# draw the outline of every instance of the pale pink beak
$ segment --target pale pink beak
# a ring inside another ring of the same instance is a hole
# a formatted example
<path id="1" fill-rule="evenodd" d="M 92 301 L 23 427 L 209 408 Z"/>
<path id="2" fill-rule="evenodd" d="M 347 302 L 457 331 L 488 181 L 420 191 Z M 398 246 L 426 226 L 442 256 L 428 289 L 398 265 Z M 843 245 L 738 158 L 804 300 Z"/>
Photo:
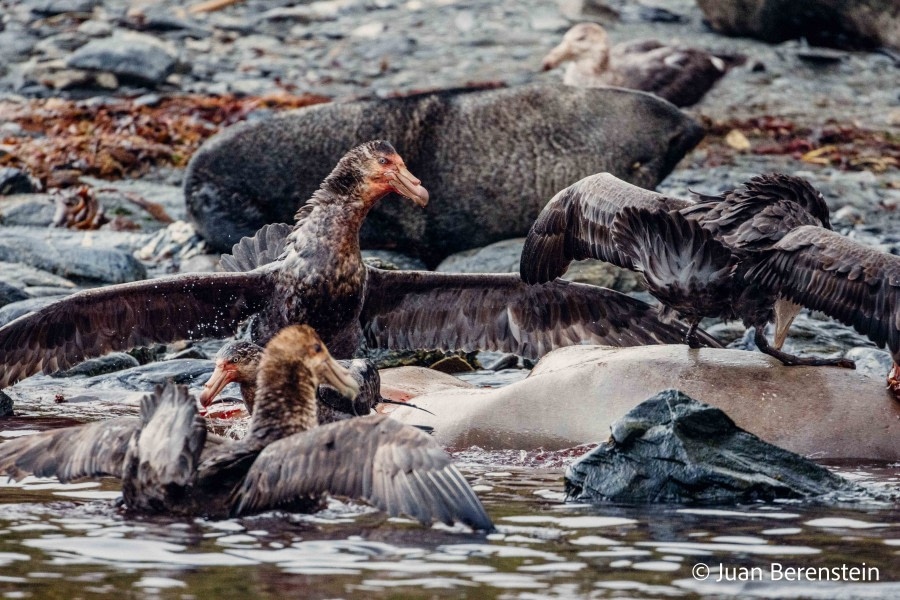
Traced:
<path id="1" fill-rule="evenodd" d="M 204 389 L 199 398 L 200 402 L 203 407 L 208 407 L 216 397 L 226 386 L 237 378 L 237 365 L 223 361 L 217 361 L 215 369 L 209 380 L 204 384 Z"/>
<path id="2" fill-rule="evenodd" d="M 423 207 L 426 206 L 429 200 L 429 192 L 421 185 L 421 181 L 417 178 L 404 166 L 400 166 L 397 172 L 389 172 L 388 176 L 391 182 L 392 188 L 401 195 L 411 200 L 419 206 Z"/>

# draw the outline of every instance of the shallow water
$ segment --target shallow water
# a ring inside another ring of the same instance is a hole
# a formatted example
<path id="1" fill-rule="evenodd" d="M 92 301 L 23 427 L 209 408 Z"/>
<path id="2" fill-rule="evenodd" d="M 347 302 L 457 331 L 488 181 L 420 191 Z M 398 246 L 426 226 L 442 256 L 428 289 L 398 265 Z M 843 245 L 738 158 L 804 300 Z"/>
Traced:
<path id="1" fill-rule="evenodd" d="M 471 449 L 457 455 L 500 531 L 487 536 L 474 534 L 461 527 L 421 527 L 405 519 L 390 519 L 366 507 L 333 501 L 326 511 L 309 517 L 277 513 L 224 521 L 130 518 L 113 505 L 118 493 L 114 482 L 61 485 L 50 480 L 30 479 L 0 491 L 0 593 L 9 598 L 208 598 L 272 597 L 286 595 L 321 598 L 347 597 L 512 598 L 693 597 L 704 594 L 781 598 L 787 597 L 900 598 L 900 509 L 886 504 L 827 508 L 795 503 L 763 504 L 735 507 L 637 507 L 564 504 L 559 467 L 546 467 L 566 459 L 547 455 L 488 455 Z M 770 580 L 773 562 L 788 567 L 862 567 L 878 569 L 878 581 L 797 583 Z M 840 466 L 840 472 L 873 486 L 897 486 L 900 467 Z M 762 582 L 715 582 L 720 564 L 727 569 L 761 567 Z M 713 570 L 706 582 L 691 577 L 700 562 Z"/>
<path id="2" fill-rule="evenodd" d="M 391 519 L 365 506 L 332 501 L 326 511 L 311 516 L 276 513 L 224 521 L 133 517 L 116 508 L 117 482 L 109 480 L 64 485 L 52 480 L 29 479 L 15 484 L 0 482 L 0 595 L 9 598 L 229 598 L 297 596 L 307 598 L 365 597 L 370 598 L 689 598 L 701 596 L 783 598 L 900 598 L 900 507 L 887 503 L 848 504 L 830 508 L 797 502 L 723 507 L 566 505 L 561 474 L 565 465 L 591 446 L 559 452 L 528 451 L 485 452 L 477 448 L 455 449 L 454 455 L 498 526 L 498 532 L 484 537 L 461 527 L 421 527 L 408 519 Z M 27 417 L 2 422 L 0 438 L 73 424 L 72 418 L 93 419 L 103 400 L 54 406 L 46 400 L 17 406 Z M 865 568 L 869 581 L 790 582 L 777 579 L 778 567 Z M 872 488 L 898 488 L 900 465 L 833 465 L 842 474 Z M 502 386 L 527 375 L 526 370 L 469 373 L 465 378 L 480 386 Z M 710 567 L 705 581 L 692 576 L 694 568 L 707 575 L 701 564 Z M 754 581 L 727 581 L 742 574 L 743 567 Z M 120 410 L 131 413 L 137 408 L 128 403 Z"/>

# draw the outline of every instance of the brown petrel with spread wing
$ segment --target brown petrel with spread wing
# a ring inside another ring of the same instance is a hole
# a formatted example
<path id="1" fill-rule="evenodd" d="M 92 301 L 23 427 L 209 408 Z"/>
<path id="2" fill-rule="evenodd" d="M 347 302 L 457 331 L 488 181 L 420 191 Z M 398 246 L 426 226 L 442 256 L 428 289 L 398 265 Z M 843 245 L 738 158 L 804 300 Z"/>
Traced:
<path id="1" fill-rule="evenodd" d="M 396 192 L 424 206 L 429 195 L 388 142 L 376 141 L 358 146 L 346 154 L 314 195 L 298 212 L 295 226 L 270 225 L 235 246 L 234 255 L 223 258 L 224 273 L 187 274 L 84 291 L 23 316 L 0 329 L 0 389 L 34 373 L 62 370 L 87 358 L 148 343 L 233 335 L 241 322 L 252 316 L 251 340 L 262 345 L 284 326 L 302 323 L 313 325 L 338 358 L 352 358 L 364 338 L 371 346 L 395 349 L 499 350 L 535 358 L 558 346 L 587 343 L 627 346 L 674 342 L 683 338 L 685 327 L 680 323 L 662 323 L 649 305 L 605 288 L 560 281 L 537 286 L 526 285 L 517 275 L 451 274 L 410 271 L 385 271 L 365 266 L 360 253 L 359 229 L 370 208 L 388 192 Z M 715 341 L 701 333 L 704 343 L 716 345 Z"/>
<path id="2" fill-rule="evenodd" d="M 593 257 L 644 273 L 650 291 L 668 309 L 689 320 L 692 332 L 703 316 L 737 319 L 756 329 L 755 342 L 761 350 L 788 365 L 825 365 L 854 366 L 851 360 L 795 357 L 779 350 L 801 305 L 820 311 L 852 327 L 880 346 L 888 346 L 895 363 L 888 380 L 893 391 L 900 391 L 900 258 L 864 246 L 830 230 L 829 212 L 821 195 L 802 178 L 778 174 L 755 177 L 736 189 L 718 196 L 700 196 L 698 201 L 675 199 L 632 186 L 606 173 L 583 179 L 555 196 L 538 217 L 527 238 L 520 265 L 523 280 L 533 283 L 550 281 L 564 273 L 571 261 Z M 764 326 L 775 320 L 775 347 L 765 339 Z"/>

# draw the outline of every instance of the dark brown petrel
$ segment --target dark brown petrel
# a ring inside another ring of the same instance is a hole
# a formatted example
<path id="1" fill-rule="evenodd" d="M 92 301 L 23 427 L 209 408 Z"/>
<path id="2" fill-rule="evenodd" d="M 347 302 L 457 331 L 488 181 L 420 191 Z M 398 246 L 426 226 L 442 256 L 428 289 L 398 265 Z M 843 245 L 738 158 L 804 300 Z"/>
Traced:
<path id="1" fill-rule="evenodd" d="M 57 477 L 63 482 L 84 477 L 110 476 L 122 479 L 122 489 L 127 509 L 142 512 L 228 517 L 279 508 L 308 511 L 317 509 L 324 493 L 364 500 L 392 515 L 406 514 L 426 524 L 436 520 L 449 524 L 458 520 L 476 529 L 493 530 L 493 526 L 482 505 L 451 459 L 427 434 L 385 416 L 369 416 L 318 427 L 315 388 L 321 380 L 351 398 L 359 392 L 355 380 L 330 354 L 312 328 L 301 324 L 279 332 L 267 346 L 259 366 L 257 404 L 247 436 L 236 443 L 208 434 L 195 402 L 184 387 L 170 384 L 143 399 L 140 418 L 126 417 L 36 434 L 0 444 L 0 473 L 16 478 L 31 474 Z"/>
<path id="2" fill-rule="evenodd" d="M 254 315 L 250 328 L 252 342 L 263 344 L 286 325 L 305 323 L 316 329 L 338 358 L 352 358 L 364 338 L 372 346 L 398 349 L 499 350 L 535 358 L 556 347 L 582 343 L 628 346 L 673 342 L 684 338 L 683 324 L 661 322 L 649 305 L 605 288 L 558 281 L 539 286 L 528 286 L 515 275 L 448 274 L 410 271 L 383 271 L 365 266 L 360 253 L 359 229 L 370 208 L 392 190 L 424 206 L 429 195 L 388 142 L 374 141 L 355 148 L 346 154 L 314 195 L 298 212 L 295 226 L 270 225 L 235 246 L 234 255 L 223 258 L 223 265 L 233 272 L 181 275 L 79 292 L 0 327 L 0 389 L 34 373 L 62 370 L 87 358 L 148 343 L 233 335 L 240 323 Z M 703 341 L 714 346 L 717 342 L 706 336 Z"/>
<path id="3" fill-rule="evenodd" d="M 540 214 L 528 236 L 521 260 L 521 277 L 532 284 L 549 281 L 563 274 L 572 260 L 596 258 L 644 273 L 650 291 L 668 309 L 686 318 L 693 328 L 705 316 L 743 320 L 746 326 L 755 328 L 755 342 L 761 350 L 788 365 L 833 365 L 853 367 L 852 361 L 840 359 L 800 358 L 779 350 L 801 305 L 821 311 L 855 329 L 892 353 L 895 363 L 889 379 L 895 393 L 900 387 L 900 258 L 868 248 L 832 231 L 826 204 L 819 193 L 803 179 L 785 175 L 762 175 L 721 196 L 701 196 L 697 202 L 671 198 L 632 186 L 606 173 L 583 179 L 555 196 Z M 775 347 L 770 346 L 764 335 L 765 325 L 775 320 Z"/>
<path id="4" fill-rule="evenodd" d="M 828 209 L 821 195 L 803 179 L 786 175 L 762 175 L 721 196 L 700 196 L 697 202 L 672 198 L 635 187 L 605 173 L 585 178 L 556 195 L 546 206 L 529 233 L 522 256 L 521 275 L 529 283 L 547 282 L 563 274 L 571 261 L 594 257 L 644 274 L 651 292 L 667 309 L 684 317 L 694 328 L 703 316 L 742 320 L 746 326 L 756 328 L 755 340 L 759 349 L 789 365 L 833 365 L 853 367 L 852 361 L 841 359 L 799 358 L 779 350 L 801 305 L 821 311 L 851 326 L 880 346 L 888 345 L 897 363 L 900 346 L 900 300 L 900 258 L 861 245 L 831 231 Z M 764 335 L 766 323 L 775 320 L 775 347 L 770 346 Z M 899 372 L 895 365 L 892 376 L 895 389 Z M 688 335 L 688 343 L 697 343 Z"/>

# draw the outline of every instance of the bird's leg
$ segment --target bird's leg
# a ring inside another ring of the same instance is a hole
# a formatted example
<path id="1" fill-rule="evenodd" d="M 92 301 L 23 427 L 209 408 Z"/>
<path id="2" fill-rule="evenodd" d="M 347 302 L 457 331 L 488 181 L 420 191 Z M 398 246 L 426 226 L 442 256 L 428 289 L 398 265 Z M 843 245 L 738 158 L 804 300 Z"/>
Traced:
<path id="1" fill-rule="evenodd" d="M 888 375 L 887 382 L 887 386 L 897 400 L 900 401 L 900 366 L 895 361 Z"/>
<path id="2" fill-rule="evenodd" d="M 799 357 L 782 351 L 770 346 L 765 336 L 765 329 L 761 326 L 756 326 L 754 340 L 760 351 L 773 357 L 779 360 L 786 366 L 834 366 L 855 369 L 855 362 L 846 358 L 833 359 L 809 357 Z"/>
<path id="3" fill-rule="evenodd" d="M 702 346 L 697 336 L 697 330 L 701 319 L 692 319 L 688 330 L 685 336 L 685 342 L 690 348 L 695 349 L 701 348 Z"/>

